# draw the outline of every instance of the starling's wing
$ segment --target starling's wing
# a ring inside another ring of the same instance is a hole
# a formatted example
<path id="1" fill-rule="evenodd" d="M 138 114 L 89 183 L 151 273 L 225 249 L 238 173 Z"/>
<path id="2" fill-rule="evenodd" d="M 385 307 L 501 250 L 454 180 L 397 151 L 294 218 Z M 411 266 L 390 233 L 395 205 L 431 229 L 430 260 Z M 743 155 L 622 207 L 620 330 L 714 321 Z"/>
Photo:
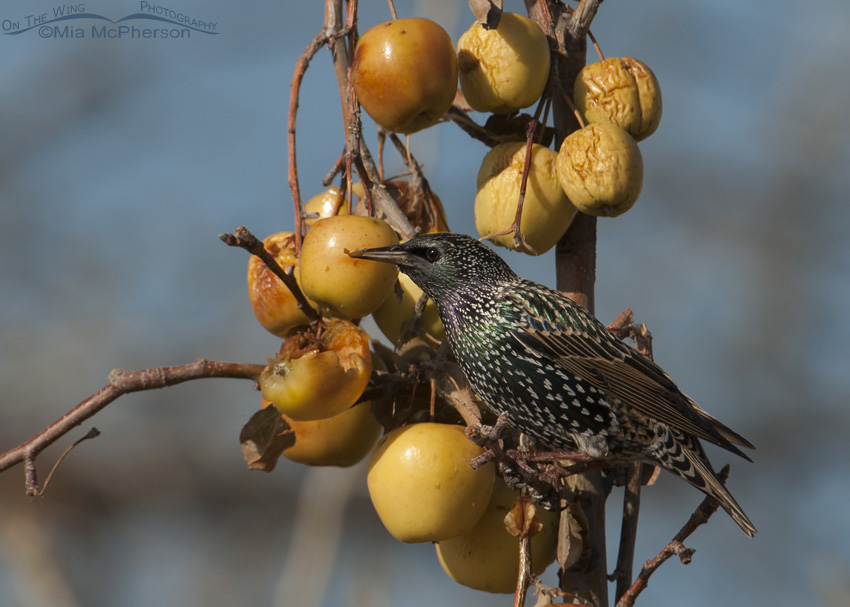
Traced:
<path id="1" fill-rule="evenodd" d="M 734 444 L 754 449 L 751 443 L 708 414 L 691 399 L 681 392 L 669 376 L 656 364 L 614 336 L 600 323 L 582 308 L 553 291 L 547 292 L 537 291 L 534 296 L 523 295 L 522 301 L 513 300 L 514 309 L 525 309 L 513 324 L 513 336 L 528 350 L 559 365 L 567 372 L 585 381 L 612 398 L 618 399 L 648 416 L 674 428 L 718 445 L 748 459 Z M 513 298 L 509 293 L 503 296 Z"/>

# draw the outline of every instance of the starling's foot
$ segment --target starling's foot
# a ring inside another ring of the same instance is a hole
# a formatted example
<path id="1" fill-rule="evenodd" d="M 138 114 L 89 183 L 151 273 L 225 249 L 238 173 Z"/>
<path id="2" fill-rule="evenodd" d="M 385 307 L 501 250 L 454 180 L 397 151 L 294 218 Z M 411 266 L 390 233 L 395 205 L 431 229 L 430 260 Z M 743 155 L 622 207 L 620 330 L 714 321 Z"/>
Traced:
<path id="1" fill-rule="evenodd" d="M 527 489 L 528 494 L 535 504 L 541 505 L 548 510 L 559 510 L 561 506 L 561 498 L 556 484 L 544 479 L 537 470 L 527 467 L 518 469 L 512 465 L 518 462 L 505 456 L 499 463 L 499 470 L 507 485 L 514 490 Z"/>
<path id="2" fill-rule="evenodd" d="M 470 467 L 474 470 L 476 470 L 487 463 L 497 460 L 501 452 L 498 452 L 491 448 L 487 448 L 482 454 L 470 460 Z"/>
<path id="3" fill-rule="evenodd" d="M 508 416 L 503 414 L 498 417 L 495 424 L 491 426 L 485 425 L 468 426 L 466 430 L 467 437 L 478 445 L 484 447 L 488 446 L 499 441 L 502 436 L 504 429 L 508 426 L 507 422 Z"/>

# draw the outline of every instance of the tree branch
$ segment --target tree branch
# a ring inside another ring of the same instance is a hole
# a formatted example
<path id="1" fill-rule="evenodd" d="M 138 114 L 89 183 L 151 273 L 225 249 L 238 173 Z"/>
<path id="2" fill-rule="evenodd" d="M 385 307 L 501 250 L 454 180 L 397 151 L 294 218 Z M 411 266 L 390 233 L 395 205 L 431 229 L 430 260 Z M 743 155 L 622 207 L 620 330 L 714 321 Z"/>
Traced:
<path id="1" fill-rule="evenodd" d="M 683 542 L 700 526 L 706 523 L 719 507 L 719 502 L 711 497 L 706 497 L 687 522 L 676 535 L 655 557 L 644 563 L 640 573 L 628 590 L 619 598 L 616 607 L 633 607 L 638 596 L 647 586 L 651 576 L 666 560 L 675 555 L 679 557 L 683 564 L 689 564 L 695 550 L 684 546 Z M 720 482 L 724 484 L 729 474 L 729 465 L 725 465 L 718 475 Z"/>
<path id="2" fill-rule="evenodd" d="M 219 239 L 229 246 L 242 248 L 261 259 L 269 269 L 280 279 L 293 295 L 296 300 L 298 307 L 313 324 L 321 319 L 320 313 L 311 305 L 304 295 L 294 276 L 282 268 L 264 246 L 262 242 L 258 239 L 244 226 L 240 226 L 231 234 L 220 234 Z"/>
<path id="3" fill-rule="evenodd" d="M 598 606 L 608 605 L 605 521 L 605 502 L 608 495 L 599 471 L 575 477 L 575 488 L 580 494 L 578 504 L 568 508 L 580 508 L 584 516 L 573 516 L 575 520 L 585 520 L 589 545 L 585 551 L 589 556 L 562 570 L 560 580 L 561 590 L 572 595 L 577 595 L 591 604 Z M 553 62 L 550 78 L 571 96 L 575 77 L 585 64 L 587 43 L 586 34 L 600 1 L 596 0 L 582 0 L 575 11 L 555 0 L 525 0 L 530 17 L 537 22 L 549 40 Z M 596 264 L 596 218 L 579 213 L 557 245 L 555 256 L 557 289 L 593 313 Z M 555 133 L 555 150 L 559 149 L 564 138 L 578 126 L 571 110 L 560 95 L 552 94 L 552 104 Z"/>
<path id="4" fill-rule="evenodd" d="M 109 375 L 109 383 L 97 392 L 87 398 L 26 442 L 0 455 L 0 473 L 20 463 L 25 462 L 26 490 L 29 495 L 37 495 L 39 491 L 35 466 L 35 460 L 39 453 L 121 396 L 128 393 L 165 387 L 196 379 L 217 377 L 224 378 L 238 378 L 256 380 L 265 365 L 259 364 L 216 362 L 200 358 L 190 364 L 168 367 L 157 367 L 136 371 L 112 370 Z"/>

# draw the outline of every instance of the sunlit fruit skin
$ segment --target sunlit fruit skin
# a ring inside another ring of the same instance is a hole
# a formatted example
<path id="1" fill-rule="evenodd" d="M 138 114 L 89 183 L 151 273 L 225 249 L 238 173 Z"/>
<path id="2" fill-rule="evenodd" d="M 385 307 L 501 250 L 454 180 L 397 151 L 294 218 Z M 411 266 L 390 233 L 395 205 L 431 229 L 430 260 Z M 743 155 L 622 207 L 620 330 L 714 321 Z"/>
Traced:
<path id="1" fill-rule="evenodd" d="M 326 466 L 349 467 L 361 461 L 368 455 L 380 436 L 383 429 L 370 410 L 371 403 L 367 401 L 358 403 L 338 414 L 326 419 L 301 421 L 294 420 L 284 414 L 281 414 L 295 435 L 295 444 L 283 451 L 283 456 L 294 462 L 314 466 Z M 272 406 L 269 401 L 263 400 L 263 407 Z"/>
<path id="2" fill-rule="evenodd" d="M 302 243 L 300 262 L 302 288 L 306 296 L 314 301 L 327 307 L 333 315 L 348 319 L 361 318 L 374 312 L 392 291 L 398 273 L 395 265 L 348 257 L 346 251 L 398 244 L 398 238 L 394 231 L 383 221 L 370 217 L 351 215 L 326 218 L 318 221 L 309 229 Z"/>
<path id="3" fill-rule="evenodd" d="M 538 253 L 544 253 L 554 246 L 567 229 L 575 216 L 576 210 L 559 184 L 556 172 L 556 154 L 552 149 L 533 143 L 529 171 L 520 225 L 520 230 L 527 243 Z M 510 229 L 515 219 L 525 161 L 526 145 L 523 141 L 496 145 L 484 158 L 477 177 L 478 192 L 475 201 L 475 217 L 476 227 L 481 237 Z M 516 250 L 531 253 L 525 246 L 515 246 L 512 233 L 491 238 L 492 243 Z"/>
<path id="4" fill-rule="evenodd" d="M 373 314 L 373 318 L 378 326 L 391 343 L 397 345 L 405 324 L 412 317 L 417 303 L 423 292 L 407 275 L 400 273 L 398 279 L 401 289 L 402 297 L 400 302 L 395 293 L 390 294 Z M 432 337 L 440 341 L 445 340 L 445 332 L 436 307 L 432 301 L 428 300 L 423 311 L 420 321 L 420 329 Z"/>
<path id="5" fill-rule="evenodd" d="M 334 318 L 326 318 L 319 339 L 313 333 L 299 333 L 287 339 L 282 345 L 280 354 L 270 362 L 258 379 L 263 398 L 268 400 L 282 413 L 297 421 L 326 419 L 345 411 L 359 399 L 369 381 L 372 368 L 368 334 L 360 328 L 348 321 Z"/>
<path id="6" fill-rule="evenodd" d="M 497 478 L 492 497 L 479 522 L 469 531 L 459 536 L 438 542 L 436 548 L 439 561 L 448 575 L 457 582 L 473 589 L 496 593 L 511 593 L 515 591 L 519 565 L 518 538 L 506 531 L 505 518 L 519 496 L 519 492 L 509 489 L 502 479 Z M 540 575 L 556 558 L 559 518 L 558 514 L 538 507 L 535 514 L 542 526 L 539 532 L 530 538 L 532 570 L 535 575 Z"/>
<path id="7" fill-rule="evenodd" d="M 495 479 L 494 467 L 489 462 L 475 471 L 468 465 L 471 459 L 481 454 L 484 450 L 467 439 L 461 426 L 432 423 L 420 423 L 397 428 L 382 438 L 370 456 L 367 484 L 374 507 L 388 531 L 400 541 L 410 543 L 437 541 L 454 537 L 469 530 L 478 522 L 489 501 Z"/>
<path id="8" fill-rule="evenodd" d="M 529 106 L 539 99 L 545 88 L 548 79 L 550 64 L 550 50 L 546 36 L 533 20 L 515 13 L 506 12 L 501 15 L 498 28 L 488 30 L 477 21 L 460 37 L 458 44 L 458 67 L 461 88 L 465 98 L 471 107 L 477 111 L 507 114 Z"/>
<path id="9" fill-rule="evenodd" d="M 601 122 L 591 124 L 571 134 L 564 139 L 557 157 L 557 173 L 560 184 L 571 201 L 581 211 L 590 215 L 611 217 L 620 215 L 630 209 L 638 198 L 642 187 L 643 167 L 640 151 L 634 139 L 621 128 L 610 123 Z"/>
<path id="10" fill-rule="evenodd" d="M 279 278 L 256 255 L 249 258 L 247 277 L 249 296 L 255 315 L 262 326 L 272 333 L 280 337 L 286 337 L 298 328 L 309 324 L 309 319 L 298 307 L 297 301 L 291 292 Z M 290 267 L 295 266 L 295 278 L 299 278 L 298 266 L 295 254 L 295 241 L 293 232 L 280 232 L 269 236 L 262 243 L 284 270 Z"/>
<path id="11" fill-rule="evenodd" d="M 349 210 L 345 200 L 341 197 L 339 188 L 331 185 L 328 189 L 310 198 L 303 206 L 303 210 L 306 216 L 304 222 L 307 226 L 311 226 L 321 219 L 338 215 L 349 215 Z M 316 214 L 316 218 L 311 216 Z"/>
<path id="12" fill-rule="evenodd" d="M 589 64 L 582 69 L 574 83 L 574 101 L 586 123 L 609 122 L 622 128 L 639 141 L 654 133 L 660 122 L 662 111 L 662 98 L 658 80 L 648 66 L 639 60 L 629 57 L 611 57 L 595 63 Z"/>
<path id="13" fill-rule="evenodd" d="M 452 104 L 457 90 L 457 59 L 451 39 L 442 27 L 430 20 L 421 18 L 409 18 L 390 21 L 376 25 L 363 33 L 355 48 L 351 75 L 353 87 L 363 109 L 380 125 L 388 130 L 403 133 L 413 133 L 433 124 L 441 118 Z"/>

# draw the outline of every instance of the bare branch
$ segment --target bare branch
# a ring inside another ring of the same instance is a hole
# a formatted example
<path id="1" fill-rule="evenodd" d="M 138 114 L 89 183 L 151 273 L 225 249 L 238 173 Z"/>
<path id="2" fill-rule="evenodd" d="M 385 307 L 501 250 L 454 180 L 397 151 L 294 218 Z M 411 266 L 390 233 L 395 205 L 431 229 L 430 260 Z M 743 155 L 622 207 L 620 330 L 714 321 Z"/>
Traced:
<path id="1" fill-rule="evenodd" d="M 219 239 L 229 246 L 242 248 L 261 259 L 265 264 L 286 286 L 291 292 L 297 301 L 298 307 L 313 324 L 322 319 L 320 314 L 308 301 L 301 290 L 294 276 L 283 269 L 265 248 L 262 242 L 258 239 L 244 226 L 240 226 L 231 234 L 220 234 Z"/>
<path id="2" fill-rule="evenodd" d="M 576 38 L 584 38 L 588 32 L 592 21 L 595 16 L 601 2 L 601 0 L 581 0 L 579 4 L 572 13 L 568 23 L 568 28 L 572 36 Z"/>
<path id="3" fill-rule="evenodd" d="M 644 563 L 640 573 L 628 590 L 619 598 L 616 607 L 633 607 L 638 596 L 647 586 L 651 576 L 666 560 L 675 555 L 679 557 L 683 564 L 689 564 L 695 550 L 685 547 L 683 543 L 698 527 L 706 523 L 719 507 L 719 502 L 711 497 L 706 497 L 687 522 L 676 535 L 655 557 Z M 720 482 L 725 484 L 729 471 L 729 466 L 725 465 L 718 475 Z"/>
<path id="4" fill-rule="evenodd" d="M 238 378 L 256 380 L 265 365 L 258 364 L 236 363 L 210 361 L 200 358 L 192 363 L 186 365 L 167 367 L 157 367 L 134 371 L 115 369 L 109 374 L 109 383 L 97 392 L 87 398 L 29 440 L 10 450 L 0 456 L 0 473 L 24 461 L 27 493 L 36 496 L 39 492 L 35 470 L 35 460 L 39 453 L 104 408 L 119 397 L 128 393 L 165 387 L 196 379 L 217 377 L 224 378 Z"/>
<path id="5" fill-rule="evenodd" d="M 626 484 L 623 501 L 623 517 L 621 526 L 620 541 L 616 566 L 612 576 L 616 582 L 616 596 L 622 596 L 627 590 L 631 584 L 639 514 L 640 508 L 641 478 L 641 463 L 633 463 L 628 467 Z"/>

